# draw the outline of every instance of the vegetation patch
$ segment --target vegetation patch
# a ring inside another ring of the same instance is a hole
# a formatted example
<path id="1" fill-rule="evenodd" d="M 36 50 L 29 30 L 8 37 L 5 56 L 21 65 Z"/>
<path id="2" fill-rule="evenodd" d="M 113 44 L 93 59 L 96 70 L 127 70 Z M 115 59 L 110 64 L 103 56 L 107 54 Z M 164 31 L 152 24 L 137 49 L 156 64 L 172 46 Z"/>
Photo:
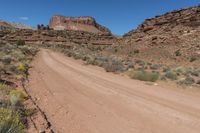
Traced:
<path id="1" fill-rule="evenodd" d="M 24 128 L 25 128 L 23 123 L 22 122 L 20 114 L 16 111 L 11 110 L 13 109 L 4 108 L 0 108 L 0 132 L 3 133 L 22 133 L 24 132 Z"/>
<path id="2" fill-rule="evenodd" d="M 131 78 L 143 81 L 147 81 L 154 82 L 158 80 L 159 78 L 159 73 L 155 72 L 140 71 L 132 71 L 130 74 L 130 76 Z"/>
<path id="3" fill-rule="evenodd" d="M 170 70 L 165 73 L 165 77 L 172 80 L 177 80 L 177 73 L 171 70 Z"/>
<path id="4" fill-rule="evenodd" d="M 33 47 L 29 45 L 26 45 L 24 41 L 23 40 L 19 40 L 16 44 L 6 44 L 0 45 L 0 99 L 0 133 L 23 133 L 25 128 L 26 122 L 26 118 L 27 116 L 25 112 L 27 112 L 26 109 L 23 104 L 26 99 L 26 94 L 22 91 L 23 90 L 15 87 L 17 87 L 17 83 L 23 82 L 27 77 L 28 73 L 29 65 L 31 61 L 36 54 L 38 50 L 36 47 Z"/>
<path id="5" fill-rule="evenodd" d="M 150 81 L 154 82 L 158 80 L 164 80 L 162 81 L 171 80 L 175 81 L 179 84 L 187 84 L 189 85 L 190 83 L 185 81 L 188 77 L 192 77 L 196 81 L 200 80 L 199 77 L 200 73 L 200 69 L 191 67 L 182 67 L 182 66 L 175 68 L 162 64 L 155 64 L 151 62 L 145 62 L 144 60 L 138 59 L 131 57 L 127 57 L 129 56 L 124 57 L 120 56 L 121 51 L 119 47 L 113 46 L 95 46 L 88 44 L 81 45 L 77 44 L 74 44 L 69 46 L 61 45 L 47 45 L 42 47 L 50 48 L 63 53 L 68 56 L 73 57 L 76 59 L 81 59 L 86 62 L 86 64 L 96 65 L 104 68 L 107 72 L 111 72 L 120 73 L 128 71 L 130 72 L 131 78 L 138 79 L 144 81 Z M 174 52 L 176 56 L 180 56 L 182 55 L 181 50 L 178 50 Z M 140 52 L 140 51 L 136 49 L 132 49 L 131 53 L 135 53 L 134 56 L 138 56 L 135 54 Z M 111 53 L 107 53 L 104 51 L 110 51 Z M 152 71 L 157 71 L 155 72 L 150 72 Z M 117 49 L 117 51 L 113 50 Z"/>

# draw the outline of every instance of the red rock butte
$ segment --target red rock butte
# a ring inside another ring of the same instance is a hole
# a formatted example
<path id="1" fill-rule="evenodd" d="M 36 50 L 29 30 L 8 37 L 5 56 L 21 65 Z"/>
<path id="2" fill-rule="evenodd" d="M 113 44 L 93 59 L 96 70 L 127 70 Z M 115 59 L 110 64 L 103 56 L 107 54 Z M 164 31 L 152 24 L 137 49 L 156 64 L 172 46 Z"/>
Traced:
<path id="1" fill-rule="evenodd" d="M 91 17 L 87 16 L 73 17 L 57 16 L 53 16 L 50 20 L 49 24 L 50 28 L 53 28 L 55 30 L 70 30 L 85 31 L 95 33 L 100 33 L 111 34 L 111 31 L 107 28 L 97 23 L 95 19 Z"/>

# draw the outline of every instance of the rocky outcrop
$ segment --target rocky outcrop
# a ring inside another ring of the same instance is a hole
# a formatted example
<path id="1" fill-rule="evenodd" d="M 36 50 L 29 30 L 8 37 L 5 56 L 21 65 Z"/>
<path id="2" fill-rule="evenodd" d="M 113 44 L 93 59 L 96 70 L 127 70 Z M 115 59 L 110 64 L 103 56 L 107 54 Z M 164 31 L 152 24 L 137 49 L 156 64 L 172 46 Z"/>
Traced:
<path id="1" fill-rule="evenodd" d="M 62 24 L 63 21 L 66 21 L 65 25 L 62 26 L 70 26 L 68 27 L 62 28 L 66 30 L 54 30 L 50 28 L 43 28 L 36 30 L 33 28 L 22 24 L 6 22 L 4 21 L 0 21 L 0 42 L 5 42 L 16 43 L 16 41 L 20 39 L 24 40 L 28 43 L 37 44 L 42 44 L 46 43 L 51 44 L 63 44 L 71 42 L 81 44 L 105 45 L 110 45 L 114 43 L 117 40 L 115 36 L 112 35 L 110 31 L 106 28 L 98 24 L 93 18 L 89 17 L 76 17 L 78 18 L 72 17 L 69 18 L 57 16 L 53 17 L 50 23 L 51 24 L 50 26 L 55 28 L 55 29 L 59 27 L 58 25 Z M 76 20 L 76 25 L 75 23 Z"/>
<path id="2" fill-rule="evenodd" d="M 53 28 L 55 30 L 68 30 L 85 31 L 95 33 L 111 34 L 111 31 L 107 28 L 103 26 L 102 26 L 96 22 L 94 18 L 86 16 L 76 17 L 71 17 L 57 16 L 53 16 L 50 20 L 49 24 L 50 28 Z"/>
<path id="3" fill-rule="evenodd" d="M 195 6 L 197 7 L 192 7 L 179 10 L 174 10 L 176 11 L 169 12 L 163 15 L 158 16 L 154 16 L 156 17 L 150 19 L 146 19 L 137 29 L 131 31 L 127 34 L 125 34 L 125 36 L 127 35 L 128 36 L 132 34 L 133 33 L 142 32 L 146 33 L 151 32 L 153 31 L 158 32 L 165 30 L 165 32 L 171 31 L 178 26 L 187 27 L 191 29 L 192 29 L 196 28 L 200 26 L 200 6 Z M 180 28 L 179 30 L 181 30 Z"/>
<path id="4" fill-rule="evenodd" d="M 12 26 L 8 23 L 4 21 L 0 20 L 0 26 L 3 27 L 10 27 Z"/>
<path id="5" fill-rule="evenodd" d="M 185 66 L 185 62 L 189 62 L 189 59 L 194 57 L 199 59 L 200 55 L 200 46 L 199 42 L 200 38 L 199 33 L 200 35 L 200 6 L 192 7 L 173 11 L 159 16 L 155 16 L 154 18 L 147 19 L 140 25 L 135 29 L 124 35 L 119 44 L 124 45 L 124 48 L 121 49 L 122 52 L 123 50 L 126 55 L 128 50 L 130 54 L 134 53 L 134 49 L 141 51 L 133 56 L 143 59 L 149 61 L 154 61 L 157 63 L 164 62 L 162 63 L 176 64 L 180 64 L 177 62 L 182 62 Z M 181 57 L 176 55 L 177 51 L 181 53 Z M 200 60 L 193 62 L 199 64 Z M 132 47 L 132 51 L 130 50 Z"/>
<path id="6" fill-rule="evenodd" d="M 25 29 L 35 29 L 33 27 L 25 25 L 21 23 L 8 22 L 1 20 L 0 21 L 0 30 L 10 30 Z"/>
<path id="7" fill-rule="evenodd" d="M 115 36 L 107 34 L 98 34 L 87 32 L 82 31 L 64 30 L 61 31 L 57 30 L 39 30 L 23 29 L 19 29 L 15 31 L 9 30 L 0 31 L 0 40 L 3 41 L 13 43 L 11 42 L 16 43 L 17 40 L 21 39 L 26 41 L 26 43 L 35 44 L 42 44 L 46 43 L 51 44 L 64 44 L 72 42 L 75 43 L 80 44 L 84 44 L 103 45 L 112 45 L 115 41 L 116 43 L 117 39 Z"/>

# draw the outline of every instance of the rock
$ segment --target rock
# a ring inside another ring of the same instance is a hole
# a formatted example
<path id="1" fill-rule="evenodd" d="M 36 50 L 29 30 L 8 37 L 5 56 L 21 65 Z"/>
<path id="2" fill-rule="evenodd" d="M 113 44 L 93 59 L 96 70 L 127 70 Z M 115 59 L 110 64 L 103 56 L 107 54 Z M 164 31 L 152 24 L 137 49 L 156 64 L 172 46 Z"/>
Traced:
<path id="1" fill-rule="evenodd" d="M 199 35 L 200 29 L 200 6 L 196 6 L 178 10 L 177 10 L 166 13 L 162 15 L 147 19 L 136 28 L 124 35 L 122 39 L 118 41 L 118 45 L 129 45 L 135 49 L 140 49 L 141 53 L 138 57 L 142 60 L 150 60 L 154 59 L 155 61 L 154 63 L 160 64 L 164 61 L 171 65 L 180 65 L 190 63 L 187 59 L 189 55 L 199 55 L 199 44 L 198 40 L 200 39 Z M 180 49 L 181 53 L 174 54 L 176 49 Z M 200 66 L 198 62 L 192 63 L 198 67 Z M 125 48 L 120 51 L 124 51 L 127 49 Z M 123 52 L 126 54 L 128 53 Z"/>
<path id="2" fill-rule="evenodd" d="M 94 18 L 88 16 L 74 17 L 57 16 L 53 16 L 50 21 L 49 26 L 55 30 L 72 30 L 85 31 L 95 33 L 100 33 L 111 34 L 111 31 L 107 28 L 103 26 L 102 26 L 96 22 Z"/>

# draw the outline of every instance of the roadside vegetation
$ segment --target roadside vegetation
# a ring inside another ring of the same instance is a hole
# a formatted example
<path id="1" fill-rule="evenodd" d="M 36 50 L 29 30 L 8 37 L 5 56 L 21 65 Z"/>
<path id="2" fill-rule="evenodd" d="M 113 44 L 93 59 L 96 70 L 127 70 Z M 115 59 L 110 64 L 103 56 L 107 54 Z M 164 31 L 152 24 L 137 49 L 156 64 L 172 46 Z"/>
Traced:
<path id="1" fill-rule="evenodd" d="M 27 96 L 23 89 L 22 84 L 27 78 L 28 74 L 29 65 L 33 58 L 36 54 L 38 50 L 37 48 L 28 45 L 27 46 L 23 40 L 19 40 L 16 44 L 0 44 L 0 133 L 23 133 L 27 125 L 27 118 L 31 113 L 30 109 L 26 109 L 23 103 L 27 100 Z"/>
<path id="2" fill-rule="evenodd" d="M 188 67 L 175 67 L 167 66 L 163 64 L 154 64 L 150 62 L 146 62 L 142 60 L 135 58 L 134 59 L 134 54 L 138 54 L 139 50 L 135 49 L 132 53 L 132 56 L 125 57 L 117 55 L 118 49 L 117 51 L 115 46 L 99 46 L 87 44 L 80 45 L 82 44 L 60 45 L 49 45 L 47 44 L 42 46 L 43 47 L 48 48 L 64 53 L 66 56 L 71 57 L 85 61 L 85 64 L 98 65 L 96 66 L 102 67 L 108 72 L 119 73 L 123 73 L 127 74 L 131 77 L 129 78 L 145 81 L 155 82 L 159 80 L 162 81 L 173 81 L 177 83 L 179 85 L 191 85 L 200 86 L 200 68 Z M 181 56 L 181 55 L 180 50 L 176 51 L 176 56 Z M 113 50 L 112 54 L 111 54 L 105 51 L 110 51 Z"/>

